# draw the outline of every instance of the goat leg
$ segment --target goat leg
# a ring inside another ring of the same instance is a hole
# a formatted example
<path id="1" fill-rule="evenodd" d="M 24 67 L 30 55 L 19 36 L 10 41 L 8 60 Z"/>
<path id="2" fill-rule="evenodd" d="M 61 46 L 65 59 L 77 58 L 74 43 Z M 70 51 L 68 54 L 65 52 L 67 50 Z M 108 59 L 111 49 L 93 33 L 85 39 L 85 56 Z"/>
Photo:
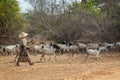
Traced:
<path id="1" fill-rule="evenodd" d="M 85 62 L 88 60 L 89 56 L 89 54 L 87 54 L 85 58 Z"/>
<path id="2" fill-rule="evenodd" d="M 51 59 L 51 56 L 50 54 L 48 61 L 52 60 Z"/>
<path id="3" fill-rule="evenodd" d="M 40 60 L 41 63 L 42 59 L 43 57 L 44 59 L 44 55 L 46 54 L 42 53 Z"/>

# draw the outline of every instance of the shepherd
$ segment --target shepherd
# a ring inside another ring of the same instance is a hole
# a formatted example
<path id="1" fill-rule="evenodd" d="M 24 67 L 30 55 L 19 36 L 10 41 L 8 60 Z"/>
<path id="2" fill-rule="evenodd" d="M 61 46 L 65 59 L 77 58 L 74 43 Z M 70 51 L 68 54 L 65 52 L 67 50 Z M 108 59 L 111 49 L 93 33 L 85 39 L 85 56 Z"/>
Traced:
<path id="1" fill-rule="evenodd" d="M 30 64 L 28 65 L 33 65 L 33 63 L 31 61 L 30 56 L 28 52 L 29 48 L 27 45 L 27 41 L 28 43 L 27 39 L 28 33 L 23 32 L 20 34 L 19 34 L 18 38 L 19 37 L 21 41 L 20 42 L 20 52 L 18 53 L 17 54 L 15 58 L 16 62 L 16 66 L 20 66 L 19 63 L 20 62 L 28 62 Z"/>

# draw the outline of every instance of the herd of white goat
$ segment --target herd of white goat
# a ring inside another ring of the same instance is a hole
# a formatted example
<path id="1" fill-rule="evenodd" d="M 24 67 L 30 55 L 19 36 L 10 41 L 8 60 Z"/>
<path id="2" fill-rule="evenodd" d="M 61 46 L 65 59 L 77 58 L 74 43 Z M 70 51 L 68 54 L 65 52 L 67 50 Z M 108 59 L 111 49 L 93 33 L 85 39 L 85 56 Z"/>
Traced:
<path id="1" fill-rule="evenodd" d="M 74 55 L 75 54 L 81 53 L 85 53 L 86 55 L 86 59 L 90 56 L 88 55 L 93 55 L 97 58 L 99 58 L 99 54 L 102 52 L 108 52 L 110 49 L 118 47 L 120 48 L 120 42 L 111 43 L 107 43 L 107 42 L 101 44 L 93 43 L 85 43 L 87 44 L 78 42 L 76 43 L 62 43 L 64 44 L 57 43 L 53 43 L 45 44 L 45 43 L 43 44 L 28 46 L 30 48 L 28 52 L 31 52 L 35 54 L 37 53 L 41 53 L 42 54 L 40 60 L 41 62 L 42 58 L 45 60 L 45 54 L 50 54 L 50 56 L 54 56 L 56 60 L 56 56 L 59 54 L 60 55 L 67 53 L 70 54 L 70 53 Z M 20 44 L 15 44 L 17 45 L 10 45 L 4 46 L 0 46 L 0 53 L 3 55 L 17 54 L 19 52 Z"/>

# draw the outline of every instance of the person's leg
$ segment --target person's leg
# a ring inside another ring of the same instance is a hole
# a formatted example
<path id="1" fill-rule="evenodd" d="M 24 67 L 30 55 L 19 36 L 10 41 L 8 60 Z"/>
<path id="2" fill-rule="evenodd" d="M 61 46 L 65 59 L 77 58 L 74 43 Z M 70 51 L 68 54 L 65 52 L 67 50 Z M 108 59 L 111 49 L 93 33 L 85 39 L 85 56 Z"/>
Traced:
<path id="1" fill-rule="evenodd" d="M 33 64 L 28 56 L 28 61 L 29 65 L 33 65 Z"/>
<path id="2" fill-rule="evenodd" d="M 20 57 L 17 59 L 16 66 L 20 66 L 19 64 L 20 60 Z"/>
<path id="3" fill-rule="evenodd" d="M 16 61 L 18 56 L 18 52 L 15 57 L 14 61 Z"/>

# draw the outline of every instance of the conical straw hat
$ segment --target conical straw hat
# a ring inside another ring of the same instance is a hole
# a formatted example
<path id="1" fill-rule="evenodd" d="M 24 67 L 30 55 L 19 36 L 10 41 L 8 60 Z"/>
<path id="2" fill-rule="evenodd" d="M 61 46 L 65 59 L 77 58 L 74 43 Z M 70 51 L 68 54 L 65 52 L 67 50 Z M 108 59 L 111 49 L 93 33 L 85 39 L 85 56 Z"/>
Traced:
<path id="1" fill-rule="evenodd" d="M 21 35 L 20 33 L 18 37 L 21 38 L 29 36 L 28 35 L 28 33 L 22 32 Z"/>

